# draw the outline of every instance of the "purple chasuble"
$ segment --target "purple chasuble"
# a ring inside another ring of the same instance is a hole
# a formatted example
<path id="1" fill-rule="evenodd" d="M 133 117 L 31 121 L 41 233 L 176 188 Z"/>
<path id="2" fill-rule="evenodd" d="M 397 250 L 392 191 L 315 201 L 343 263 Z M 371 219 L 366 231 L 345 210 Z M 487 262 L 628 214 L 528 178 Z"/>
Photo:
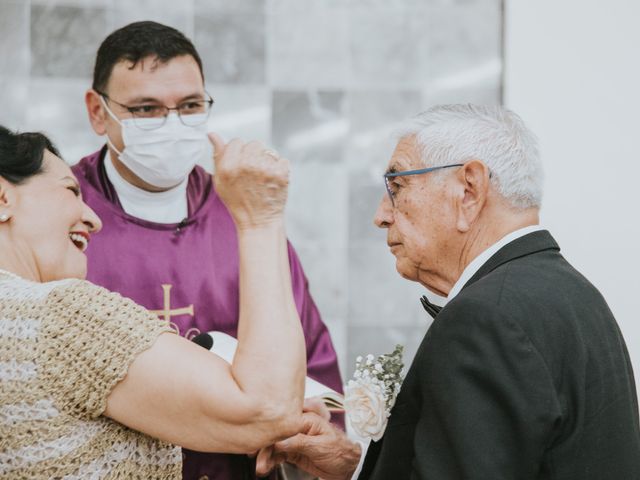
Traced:
<path id="1" fill-rule="evenodd" d="M 84 200 L 103 221 L 103 230 L 92 237 L 88 250 L 88 280 L 129 298 L 173 323 L 181 335 L 190 338 L 201 332 L 218 330 L 236 337 L 239 312 L 239 264 L 237 238 L 233 220 L 214 189 L 210 174 L 200 167 L 194 169 L 188 178 L 188 217 L 178 224 L 160 224 L 136 218 L 124 212 L 104 169 L 105 147 L 100 151 L 82 159 L 73 169 L 80 183 Z M 293 246 L 288 245 L 294 297 L 305 334 L 309 376 L 341 393 L 342 387 L 336 356 L 329 334 L 309 293 L 307 280 Z M 196 480 L 203 476 L 221 480 L 255 478 L 254 461 L 243 455 L 210 454 L 184 450 L 183 478 Z"/>

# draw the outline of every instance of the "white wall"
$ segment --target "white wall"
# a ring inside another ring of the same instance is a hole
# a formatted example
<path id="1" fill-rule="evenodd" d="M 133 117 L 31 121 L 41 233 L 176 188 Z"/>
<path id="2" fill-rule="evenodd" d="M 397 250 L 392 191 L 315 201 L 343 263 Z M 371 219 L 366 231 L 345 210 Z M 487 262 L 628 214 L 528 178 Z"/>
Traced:
<path id="1" fill-rule="evenodd" d="M 633 0 L 506 0 L 506 31 L 505 104 L 522 116 L 540 139 L 546 174 L 542 221 L 552 232 L 560 244 L 565 256 L 600 289 L 614 313 L 625 337 L 634 365 L 636 384 L 640 384 L 640 207 L 640 28 L 640 2 Z"/>

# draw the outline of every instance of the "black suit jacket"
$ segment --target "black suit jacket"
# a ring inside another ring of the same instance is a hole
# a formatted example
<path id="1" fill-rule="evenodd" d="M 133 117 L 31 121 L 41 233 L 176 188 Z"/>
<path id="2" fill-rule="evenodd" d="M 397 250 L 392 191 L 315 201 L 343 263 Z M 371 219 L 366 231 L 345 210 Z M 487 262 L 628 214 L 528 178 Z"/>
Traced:
<path id="1" fill-rule="evenodd" d="M 380 480 L 415 479 L 434 480 L 640 480 L 640 432 L 637 397 L 630 360 L 616 321 L 600 293 L 559 254 L 559 247 L 547 231 L 537 231 L 513 241 L 494 254 L 450 303 L 440 312 L 429 329 L 406 376 L 383 438 L 371 444 L 359 479 Z"/>

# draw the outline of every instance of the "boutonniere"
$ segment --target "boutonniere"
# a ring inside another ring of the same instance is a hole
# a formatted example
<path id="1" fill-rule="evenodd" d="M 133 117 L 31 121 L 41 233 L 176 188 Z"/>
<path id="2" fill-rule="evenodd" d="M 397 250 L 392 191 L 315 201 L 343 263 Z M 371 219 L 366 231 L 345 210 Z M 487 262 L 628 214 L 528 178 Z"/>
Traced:
<path id="1" fill-rule="evenodd" d="M 383 354 L 376 357 L 370 354 L 364 358 L 360 356 L 356 359 L 356 367 L 353 379 L 349 381 L 345 389 L 345 399 L 344 403 L 347 418 L 354 431 L 361 437 L 370 438 L 376 441 L 382 437 L 387 424 L 387 420 L 401 386 L 403 378 L 403 346 L 397 344 L 392 354 Z"/>

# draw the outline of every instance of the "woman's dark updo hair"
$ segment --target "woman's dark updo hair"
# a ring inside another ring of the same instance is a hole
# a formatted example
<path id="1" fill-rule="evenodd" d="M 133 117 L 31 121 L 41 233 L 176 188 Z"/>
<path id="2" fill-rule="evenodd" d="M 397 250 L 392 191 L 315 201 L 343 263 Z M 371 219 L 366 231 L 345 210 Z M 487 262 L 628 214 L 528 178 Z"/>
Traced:
<path id="1" fill-rule="evenodd" d="M 9 130 L 4 127 L 0 126 L 0 176 L 13 184 L 18 185 L 43 171 L 43 158 L 45 149 L 60 157 L 58 150 L 46 136 L 40 133 L 34 132 L 15 133 Z"/>

